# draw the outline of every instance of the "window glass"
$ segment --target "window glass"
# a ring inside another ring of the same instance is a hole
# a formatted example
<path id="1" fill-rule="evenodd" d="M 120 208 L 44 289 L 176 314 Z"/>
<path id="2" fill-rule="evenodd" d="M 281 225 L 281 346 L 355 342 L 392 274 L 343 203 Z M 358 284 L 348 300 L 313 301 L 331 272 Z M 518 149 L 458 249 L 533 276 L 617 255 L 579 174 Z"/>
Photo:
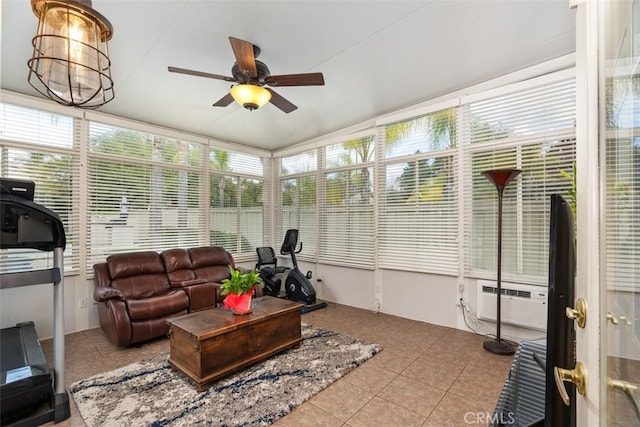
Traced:
<path id="1" fill-rule="evenodd" d="M 70 149 L 74 147 L 74 119 L 70 117 L 38 110 L 6 104 L 0 103 L 0 136 L 3 140 L 28 143 L 31 144 Z"/>
<path id="2" fill-rule="evenodd" d="M 402 156 L 407 156 L 447 149 L 456 145 L 457 113 L 456 107 L 451 109 L 443 110 L 423 116 L 389 125 L 384 128 L 385 156 L 391 158 Z"/>
<path id="3" fill-rule="evenodd" d="M 222 246 L 235 256 L 240 255 L 254 256 L 256 247 L 263 246 L 265 232 L 264 189 L 264 180 L 236 175 L 242 173 L 262 176 L 264 172 L 262 157 L 223 149 L 211 148 L 209 152 L 209 160 L 210 168 L 214 171 L 210 176 L 210 208 L 209 212 L 210 236 L 211 244 Z"/>
<path id="4" fill-rule="evenodd" d="M 457 239 L 457 197 L 455 183 L 455 164 L 453 156 L 423 157 L 406 162 L 386 164 L 384 171 L 384 190 L 380 205 L 379 264 L 386 268 L 449 274 L 457 273 L 458 246 Z"/>
<path id="5" fill-rule="evenodd" d="M 346 265 L 357 267 L 372 268 L 374 257 L 374 242 L 373 201 L 372 192 L 373 168 L 367 167 L 359 167 L 341 171 L 324 174 L 322 196 L 320 200 L 320 240 L 319 257 L 320 261 L 337 265 Z"/>
<path id="6" fill-rule="evenodd" d="M 281 176 L 304 173 L 316 171 L 317 169 L 317 154 L 316 150 L 312 150 L 303 153 L 281 158 Z"/>
<path id="7" fill-rule="evenodd" d="M 202 233 L 205 208 L 200 196 L 203 184 L 201 173 L 197 167 L 200 163 L 201 151 L 204 147 L 199 144 L 91 122 L 90 127 L 91 148 L 88 167 L 89 189 L 89 230 L 87 270 L 90 275 L 93 263 L 104 261 L 110 253 L 146 250 L 159 251 L 176 247 L 186 247 L 199 246 L 207 243 L 207 236 Z"/>
<path id="8" fill-rule="evenodd" d="M 298 240 L 303 243 L 304 250 L 298 255 L 298 259 L 313 261 L 317 260 L 319 239 L 318 230 L 318 207 L 317 190 L 318 178 L 315 171 L 318 167 L 318 151 L 314 149 L 278 159 L 280 163 L 280 173 L 279 184 L 280 190 L 276 195 L 276 233 L 274 245 L 280 246 L 288 229 L 297 229 L 299 233 Z"/>
<path id="9" fill-rule="evenodd" d="M 522 173 L 505 188 L 503 197 L 502 272 L 505 278 L 518 283 L 535 283 L 546 284 L 548 280 L 548 263 L 550 198 L 551 194 L 560 194 L 575 208 L 575 82 L 570 79 L 469 104 L 465 108 L 468 113 L 466 122 L 469 145 L 465 146 L 464 188 L 472 197 L 465 207 L 466 272 L 478 277 L 495 278 L 497 243 L 497 189 L 481 173 L 492 169 L 513 168 L 521 169 Z"/>
<path id="10" fill-rule="evenodd" d="M 561 81 L 556 83 L 550 84 L 476 102 L 469 104 L 470 118 L 469 122 L 470 130 L 470 143 L 476 143 L 504 140 L 510 138 L 549 134 L 553 132 L 574 128 L 575 124 L 575 83 L 571 81 Z"/>
<path id="11" fill-rule="evenodd" d="M 64 266 L 65 274 L 77 273 L 79 268 L 79 216 L 78 205 L 79 165 L 74 133 L 74 118 L 0 103 L 0 177 L 25 180 L 35 182 L 34 201 L 57 214 L 63 222 L 65 231 L 66 245 L 64 253 Z M 29 249 L 2 249 L 0 253 L 0 274 L 49 268 L 53 267 L 53 253 Z"/>
<path id="12" fill-rule="evenodd" d="M 369 162 L 375 160 L 375 148 L 373 136 L 368 136 L 351 140 L 344 143 L 336 144 L 325 147 L 326 166 L 328 169 Z"/>
<path id="13" fill-rule="evenodd" d="M 264 172 L 264 168 L 262 158 L 258 156 L 224 149 L 212 148 L 209 153 L 210 167 L 212 170 L 232 172 L 248 174 L 259 176 L 263 176 Z"/>

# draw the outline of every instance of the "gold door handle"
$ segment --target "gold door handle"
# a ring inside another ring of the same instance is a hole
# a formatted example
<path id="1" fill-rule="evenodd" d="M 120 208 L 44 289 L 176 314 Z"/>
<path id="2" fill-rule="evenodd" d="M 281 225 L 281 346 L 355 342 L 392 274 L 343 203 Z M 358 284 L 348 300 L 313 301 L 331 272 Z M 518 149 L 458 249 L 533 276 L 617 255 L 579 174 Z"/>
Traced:
<path id="1" fill-rule="evenodd" d="M 639 387 L 638 385 L 622 380 L 607 378 L 607 387 L 613 391 L 625 394 L 631 404 L 636 416 L 639 421 L 640 419 L 640 405 L 638 401 L 634 395 L 638 393 Z"/>
<path id="2" fill-rule="evenodd" d="M 638 386 L 627 381 L 619 380 L 608 378 L 607 381 L 607 385 L 611 390 L 627 394 L 639 391 L 638 390 Z"/>
<path id="3" fill-rule="evenodd" d="M 585 395 L 586 391 L 586 371 L 583 364 L 581 362 L 577 362 L 575 368 L 571 370 L 562 368 L 554 367 L 554 376 L 557 390 L 566 406 L 570 406 L 570 399 L 564 383 L 566 381 L 574 384 L 579 394 Z"/>
<path id="4" fill-rule="evenodd" d="M 584 328 L 586 325 L 587 309 L 587 305 L 586 301 L 582 298 L 578 298 L 576 301 L 576 307 L 574 308 L 570 307 L 566 307 L 566 317 L 573 320 L 576 320 L 577 325 L 581 328 Z"/>
<path id="5" fill-rule="evenodd" d="M 629 326 L 633 323 L 626 317 L 627 316 L 621 315 L 617 317 L 613 313 L 609 312 L 606 314 L 606 318 L 608 322 L 614 325 L 618 325 L 621 321 L 625 325 Z"/>

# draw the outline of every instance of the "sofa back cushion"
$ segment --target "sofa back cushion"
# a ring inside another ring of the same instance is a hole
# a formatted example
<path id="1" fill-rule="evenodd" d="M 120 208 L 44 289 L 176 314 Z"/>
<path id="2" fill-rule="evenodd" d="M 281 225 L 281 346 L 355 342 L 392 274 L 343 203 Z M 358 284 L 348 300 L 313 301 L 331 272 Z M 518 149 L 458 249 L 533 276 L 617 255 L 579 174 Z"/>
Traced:
<path id="1" fill-rule="evenodd" d="M 169 280 L 165 272 L 165 268 L 160 254 L 154 251 L 145 251 L 110 255 L 107 259 L 107 264 L 111 278 L 111 286 L 122 291 L 126 298 L 146 298 L 165 294 L 171 290 Z"/>
<path id="2" fill-rule="evenodd" d="M 186 249 L 172 249 L 164 251 L 160 254 L 164 264 L 166 273 L 172 286 L 179 285 L 184 282 L 192 280 L 196 278 L 195 273 L 192 268 L 191 260 Z"/>
<path id="3" fill-rule="evenodd" d="M 224 248 L 217 246 L 211 246 L 207 247 L 198 247 L 188 249 L 192 267 L 197 279 L 204 279 L 210 282 L 219 283 L 224 279 L 230 277 L 229 266 L 235 269 L 235 263 L 232 256 Z"/>

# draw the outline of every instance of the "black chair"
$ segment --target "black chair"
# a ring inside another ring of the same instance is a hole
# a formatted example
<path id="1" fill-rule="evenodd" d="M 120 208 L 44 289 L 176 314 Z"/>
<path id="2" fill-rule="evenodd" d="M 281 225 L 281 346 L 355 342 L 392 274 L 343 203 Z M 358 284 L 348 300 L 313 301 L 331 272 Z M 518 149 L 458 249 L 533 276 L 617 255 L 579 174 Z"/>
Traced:
<path id="1" fill-rule="evenodd" d="M 256 264 L 255 269 L 259 272 L 264 284 L 263 290 L 265 295 L 275 296 L 279 296 L 282 282 L 282 278 L 278 278 L 275 276 L 286 272 L 290 269 L 289 267 L 277 266 L 278 261 L 273 248 L 271 247 L 258 247 L 256 250 L 258 257 L 258 261 Z"/>

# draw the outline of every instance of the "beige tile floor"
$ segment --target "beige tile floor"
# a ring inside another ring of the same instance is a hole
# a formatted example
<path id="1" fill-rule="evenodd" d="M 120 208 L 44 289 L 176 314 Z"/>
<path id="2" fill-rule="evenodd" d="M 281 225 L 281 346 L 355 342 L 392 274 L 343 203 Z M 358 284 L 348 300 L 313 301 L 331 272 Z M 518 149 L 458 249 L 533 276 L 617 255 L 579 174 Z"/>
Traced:
<path id="1" fill-rule="evenodd" d="M 376 426 L 460 426 L 483 425 L 492 413 L 513 357 L 493 355 L 482 348 L 484 337 L 454 329 L 331 303 L 328 308 L 304 314 L 301 321 L 317 326 L 338 331 L 367 341 L 382 344 L 383 351 L 322 391 L 275 423 L 275 427 L 302 426 Z M 168 340 L 163 338 L 130 348 L 116 348 L 107 341 L 101 330 L 97 328 L 67 335 L 65 343 L 66 361 L 65 380 L 66 384 L 169 350 Z M 71 417 L 56 426 L 85 426 L 71 397 Z M 48 340 L 42 342 L 46 355 L 51 361 L 52 341 Z"/>

